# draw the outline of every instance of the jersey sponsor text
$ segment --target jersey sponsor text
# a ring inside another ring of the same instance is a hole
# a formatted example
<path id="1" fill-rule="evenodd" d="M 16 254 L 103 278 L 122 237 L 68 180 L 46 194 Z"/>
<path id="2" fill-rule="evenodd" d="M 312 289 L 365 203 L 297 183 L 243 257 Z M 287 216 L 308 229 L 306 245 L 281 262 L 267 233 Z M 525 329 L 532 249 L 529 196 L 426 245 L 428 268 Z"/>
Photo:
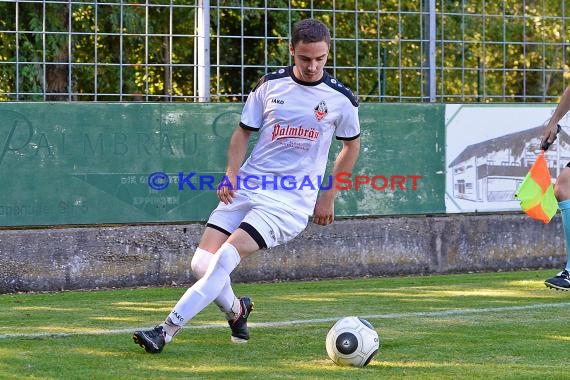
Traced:
<path id="1" fill-rule="evenodd" d="M 277 139 L 290 138 L 296 138 L 308 140 L 313 141 L 317 141 L 321 133 L 314 128 L 309 129 L 302 126 L 294 127 L 288 125 L 284 127 L 278 123 L 274 125 L 272 133 L 272 141 Z"/>

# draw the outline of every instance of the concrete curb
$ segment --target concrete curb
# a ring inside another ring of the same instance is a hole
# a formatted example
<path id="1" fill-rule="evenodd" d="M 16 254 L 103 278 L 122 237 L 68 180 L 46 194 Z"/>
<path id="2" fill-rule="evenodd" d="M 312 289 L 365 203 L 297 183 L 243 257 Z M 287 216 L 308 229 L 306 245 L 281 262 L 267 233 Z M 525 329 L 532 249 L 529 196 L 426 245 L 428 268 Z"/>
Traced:
<path id="1" fill-rule="evenodd" d="M 232 275 L 234 282 L 273 281 L 323 278 L 509 270 L 524 268 L 563 268 L 566 258 L 563 231 L 559 214 L 547 226 L 518 213 L 501 215 L 464 215 L 368 218 L 339 220 L 326 228 L 311 224 L 302 234 L 289 244 L 256 253 L 241 263 Z M 119 226 L 35 229 L 0 229 L 0 294 L 22 291 L 47 291 L 155 285 L 190 284 L 195 280 L 190 269 L 190 261 L 203 230 L 203 224 Z"/>

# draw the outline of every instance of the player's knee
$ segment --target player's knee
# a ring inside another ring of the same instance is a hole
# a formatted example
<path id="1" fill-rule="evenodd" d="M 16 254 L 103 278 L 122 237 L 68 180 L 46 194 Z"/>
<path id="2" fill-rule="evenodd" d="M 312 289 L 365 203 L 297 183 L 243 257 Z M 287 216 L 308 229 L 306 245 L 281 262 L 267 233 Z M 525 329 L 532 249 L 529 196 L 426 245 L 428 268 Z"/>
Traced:
<path id="1" fill-rule="evenodd" d="M 561 172 L 556 181 L 554 188 L 554 193 L 558 201 L 562 201 L 570 199 L 570 167 L 565 167 Z"/>
<path id="2" fill-rule="evenodd" d="M 195 276 L 199 279 L 203 277 L 207 270 L 211 260 L 213 258 L 213 254 L 201 248 L 197 248 L 195 253 L 192 258 L 191 263 L 191 269 Z"/>
<path id="3" fill-rule="evenodd" d="M 554 187 L 554 194 L 556 198 L 559 202 L 564 200 L 564 191 L 561 185 L 557 182 Z"/>

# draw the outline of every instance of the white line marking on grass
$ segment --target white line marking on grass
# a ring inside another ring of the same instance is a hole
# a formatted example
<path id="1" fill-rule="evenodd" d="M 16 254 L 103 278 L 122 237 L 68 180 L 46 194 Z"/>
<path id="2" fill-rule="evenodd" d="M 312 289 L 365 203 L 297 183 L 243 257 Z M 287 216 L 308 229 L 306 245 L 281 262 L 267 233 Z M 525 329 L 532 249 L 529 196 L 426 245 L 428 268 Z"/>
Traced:
<path id="1" fill-rule="evenodd" d="M 453 309 L 428 312 L 390 313 L 383 314 L 357 315 L 365 319 L 388 319 L 401 318 L 424 317 L 438 317 L 459 316 L 473 314 L 481 314 L 499 312 L 521 311 L 542 309 L 549 308 L 564 308 L 570 306 L 569 302 L 563 303 L 537 304 L 534 305 L 480 308 L 462 309 Z M 131 333 L 137 330 L 149 329 L 149 327 L 139 328 L 117 329 L 109 329 L 105 330 L 101 329 L 64 333 L 49 332 L 41 333 L 26 333 L 0 334 L 0 339 L 18 338 L 29 339 L 38 339 L 50 337 L 62 337 L 82 335 L 99 335 L 124 334 Z M 314 324 L 318 323 L 335 322 L 343 316 L 333 317 L 312 319 L 283 321 L 277 322 L 253 322 L 248 325 L 251 327 L 264 327 L 268 328 L 277 327 L 284 327 L 294 325 Z M 202 329 L 227 328 L 225 323 L 212 324 L 192 325 L 185 328 L 189 329 Z"/>

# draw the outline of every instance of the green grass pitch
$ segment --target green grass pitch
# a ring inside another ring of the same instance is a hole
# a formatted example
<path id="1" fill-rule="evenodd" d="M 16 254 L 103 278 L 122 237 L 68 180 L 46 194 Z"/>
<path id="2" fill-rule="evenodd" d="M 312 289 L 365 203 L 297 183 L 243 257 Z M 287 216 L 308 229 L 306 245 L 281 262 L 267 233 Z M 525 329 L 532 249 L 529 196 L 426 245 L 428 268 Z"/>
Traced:
<path id="1" fill-rule="evenodd" d="M 186 288 L 176 287 L 0 295 L 0 379 L 326 379 L 564 379 L 570 333 L 570 293 L 546 289 L 542 281 L 555 274 L 555 270 L 494 273 L 285 282 L 234 285 L 238 295 L 249 295 L 254 299 L 255 308 L 250 318 L 251 341 L 239 346 L 230 342 L 228 326 L 216 306 L 210 305 L 183 329 L 161 354 L 151 355 L 133 343 L 131 336 L 134 329 L 149 328 L 162 321 Z M 328 359 L 325 348 L 325 334 L 336 320 L 349 314 L 367 318 L 378 331 L 381 341 L 380 351 L 370 365 L 364 368 L 337 367 Z"/>

